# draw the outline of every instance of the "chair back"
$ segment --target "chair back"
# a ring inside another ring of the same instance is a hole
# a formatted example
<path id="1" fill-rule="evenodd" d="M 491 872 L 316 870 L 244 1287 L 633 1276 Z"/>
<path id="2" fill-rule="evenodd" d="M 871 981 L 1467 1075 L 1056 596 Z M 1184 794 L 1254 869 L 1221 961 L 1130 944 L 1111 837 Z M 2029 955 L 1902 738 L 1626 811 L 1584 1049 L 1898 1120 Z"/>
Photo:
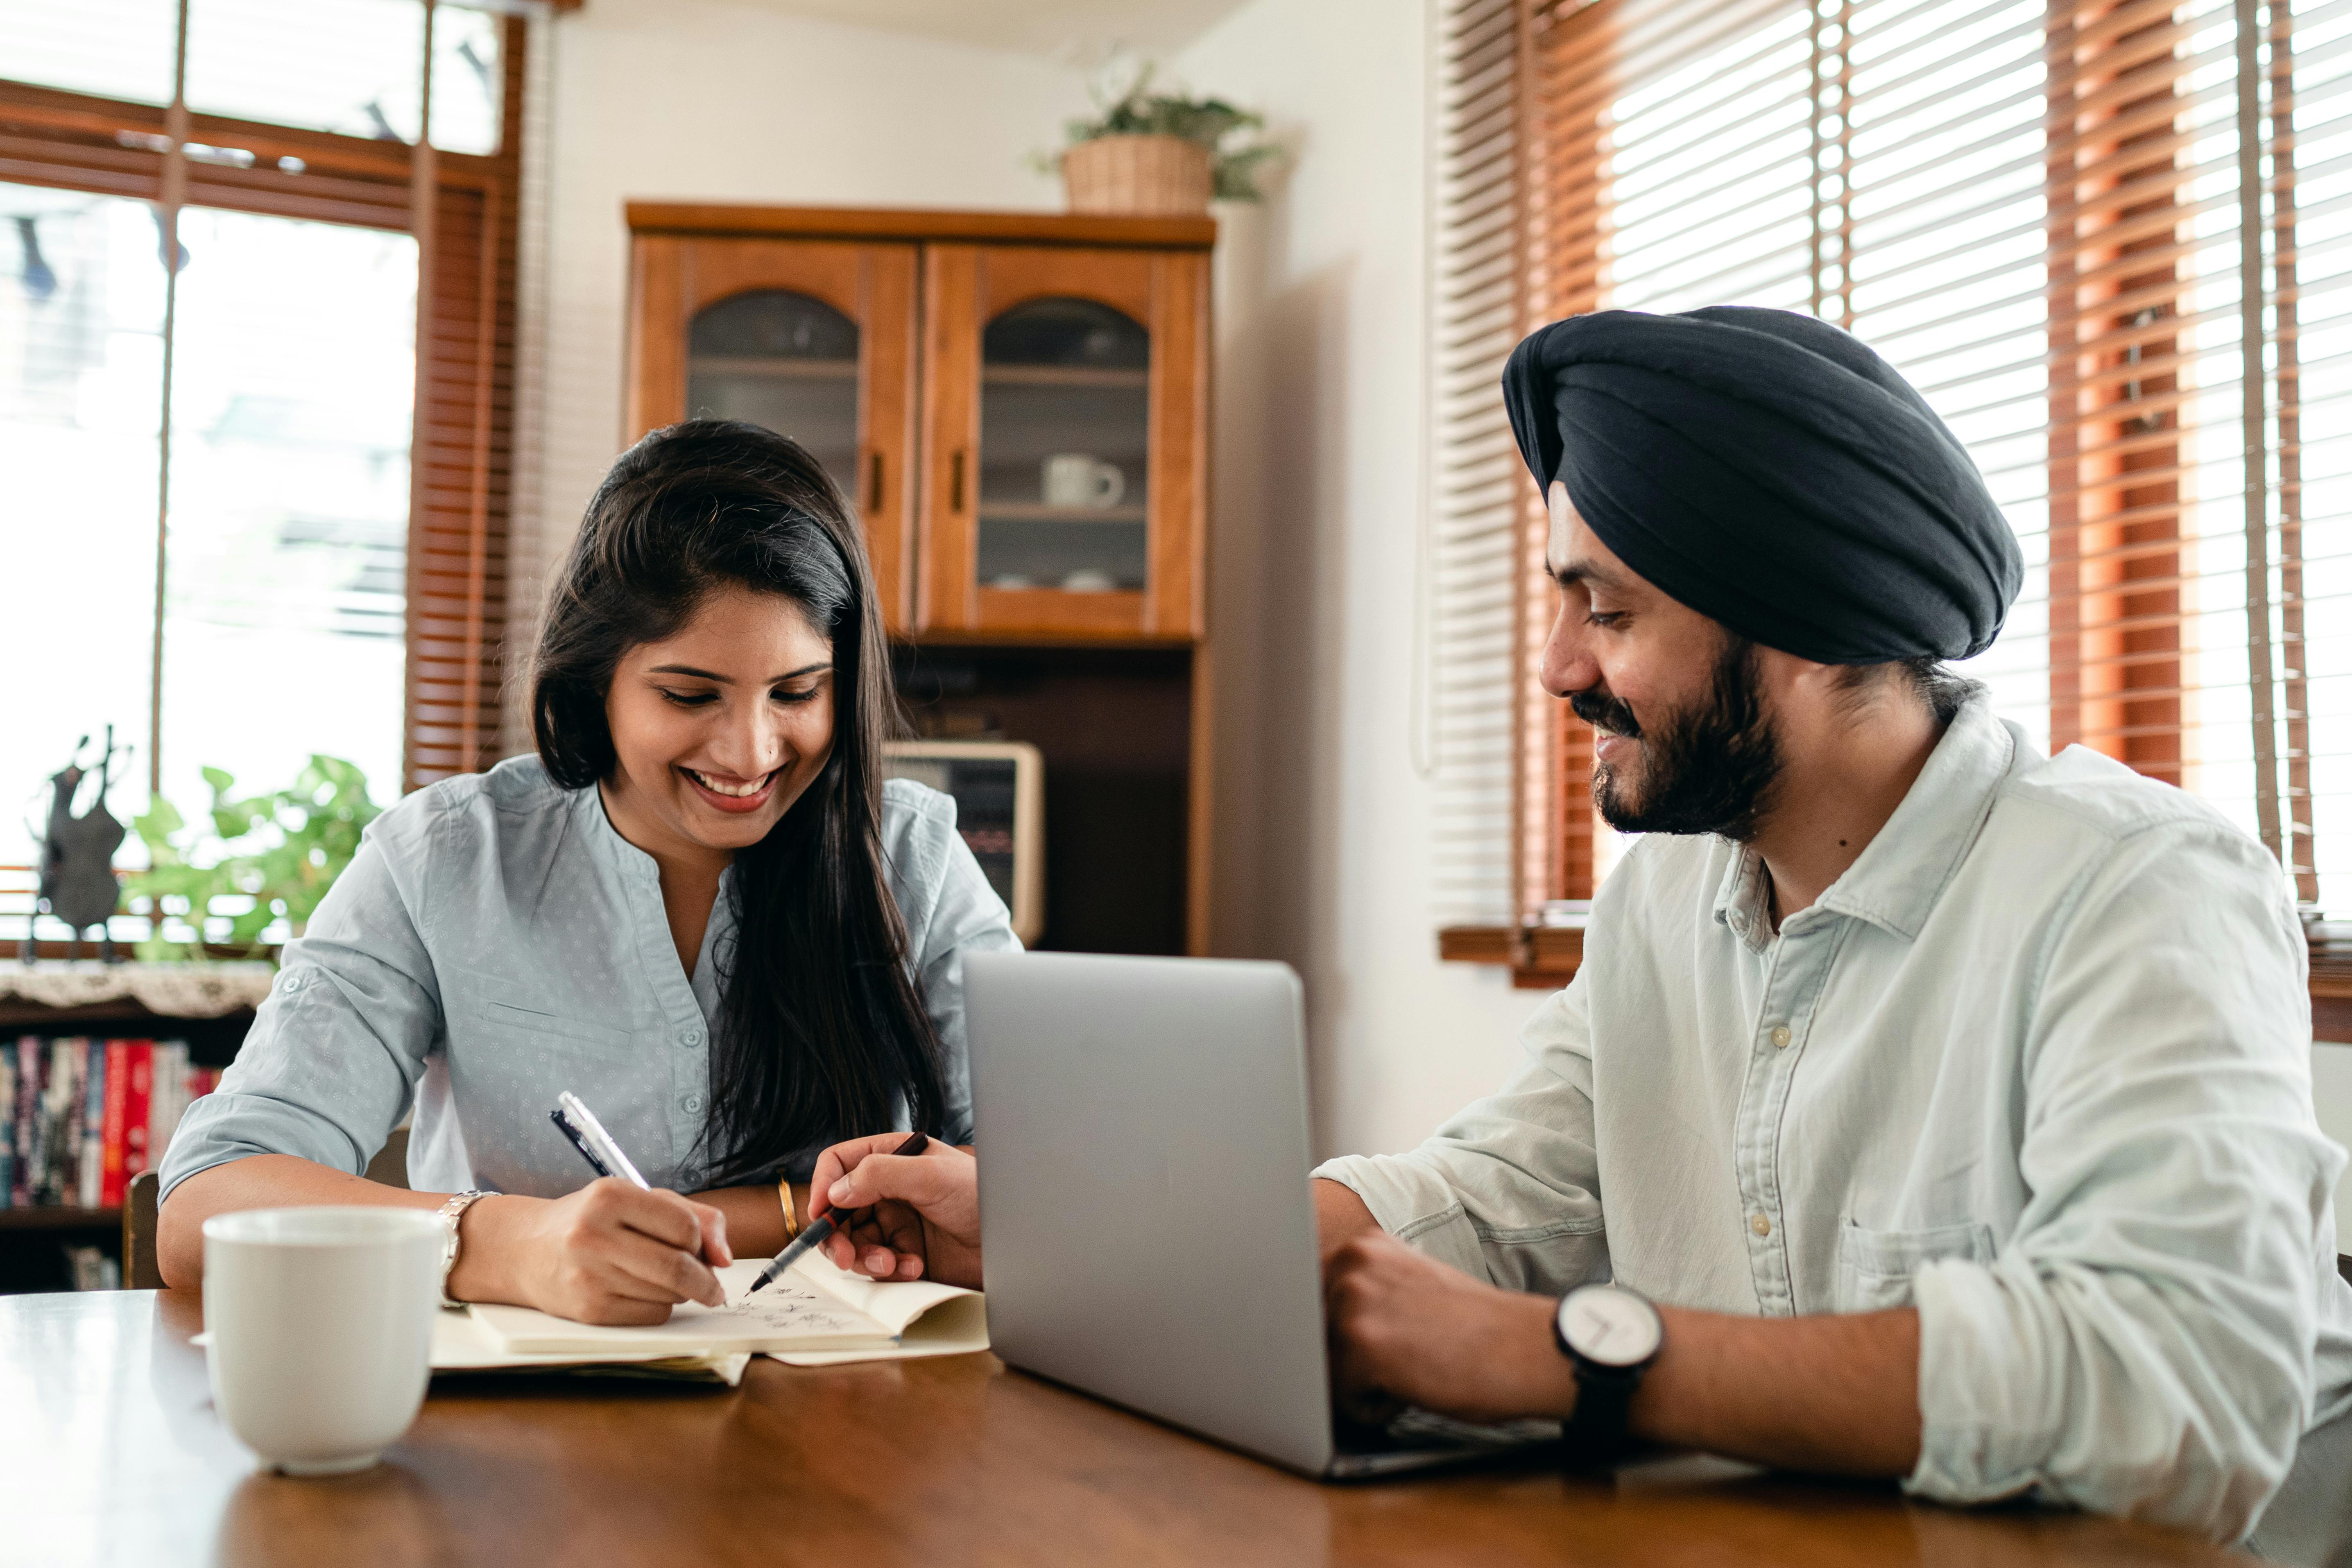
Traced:
<path id="1" fill-rule="evenodd" d="M 159 1180 L 157 1173 L 149 1170 L 131 1179 L 122 1207 L 122 1277 L 126 1289 L 156 1289 L 164 1287 L 156 1255 Z M 410 1131 L 405 1125 L 394 1130 L 367 1167 L 365 1178 L 384 1185 L 404 1190 L 408 1187 L 405 1161 Z"/>

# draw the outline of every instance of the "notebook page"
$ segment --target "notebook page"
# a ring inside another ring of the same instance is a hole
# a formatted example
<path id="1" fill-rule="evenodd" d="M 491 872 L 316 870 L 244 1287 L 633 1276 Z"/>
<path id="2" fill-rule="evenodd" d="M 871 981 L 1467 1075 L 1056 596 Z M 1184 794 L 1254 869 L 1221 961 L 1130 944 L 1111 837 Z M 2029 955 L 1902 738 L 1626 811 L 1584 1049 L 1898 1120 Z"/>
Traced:
<path id="1" fill-rule="evenodd" d="M 756 1295 L 747 1293 L 766 1260 L 742 1260 L 718 1271 L 729 1305 L 715 1309 L 690 1302 L 677 1306 L 667 1322 L 650 1326 L 603 1326 L 578 1323 L 528 1308 L 478 1303 L 471 1310 L 508 1351 L 541 1352 L 649 1352 L 670 1355 L 776 1350 L 822 1350 L 867 1348 L 893 1344 L 898 1331 L 835 1295 L 821 1293 L 811 1280 L 787 1275 Z"/>
<path id="2" fill-rule="evenodd" d="M 881 1281 L 840 1269 L 815 1250 L 798 1258 L 781 1283 L 804 1284 L 877 1321 L 893 1335 L 903 1335 L 911 1324 L 945 1302 L 978 1297 L 977 1291 L 929 1280 Z"/>

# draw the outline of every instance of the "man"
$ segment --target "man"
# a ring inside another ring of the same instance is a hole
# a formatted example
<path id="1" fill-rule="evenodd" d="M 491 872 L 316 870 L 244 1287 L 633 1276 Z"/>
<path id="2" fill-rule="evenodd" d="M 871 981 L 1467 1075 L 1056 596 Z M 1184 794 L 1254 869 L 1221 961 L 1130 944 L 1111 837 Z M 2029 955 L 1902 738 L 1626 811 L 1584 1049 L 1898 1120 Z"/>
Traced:
<path id="1" fill-rule="evenodd" d="M 1536 1012 L 1520 1073 L 1409 1154 L 1331 1161 L 1315 1184 L 1339 1379 L 1359 1407 L 1399 1401 L 1474 1418 L 1561 1415 L 1573 1442 L 1597 1458 L 1636 1438 L 1685 1445 L 1783 1466 L 1901 1479 L 1916 1493 L 1961 1503 L 2023 1495 L 2242 1538 L 2282 1494 L 2256 1543 L 2305 1562 L 2352 1488 L 2352 1293 L 2336 1275 L 2330 1194 L 2344 1157 L 2315 1128 L 2304 944 L 2279 868 L 2252 840 L 2194 798 L 2077 748 L 2045 760 L 1937 660 L 1977 654 L 1995 637 L 2022 577 L 2015 542 L 1963 447 L 1904 380 L 1853 338 L 1804 316 L 1727 307 L 1669 317 L 1611 311 L 1556 323 L 1519 345 L 1506 378 L 1513 428 L 1552 510 L 1548 566 L 1562 595 L 1541 679 L 1596 729 L 1595 803 L 1637 842 L 1601 891 L 1576 980 Z M 841 1190 L 847 1200 L 893 1179 L 859 1166 Z"/>

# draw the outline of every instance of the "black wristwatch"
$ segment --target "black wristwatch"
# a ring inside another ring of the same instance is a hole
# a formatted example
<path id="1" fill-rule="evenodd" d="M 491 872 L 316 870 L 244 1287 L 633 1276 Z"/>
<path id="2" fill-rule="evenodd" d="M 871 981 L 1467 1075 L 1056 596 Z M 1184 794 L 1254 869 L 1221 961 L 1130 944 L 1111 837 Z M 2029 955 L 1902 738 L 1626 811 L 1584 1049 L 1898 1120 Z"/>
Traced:
<path id="1" fill-rule="evenodd" d="M 1592 1468 L 1612 1462 L 1624 1452 L 1630 1402 L 1662 1345 L 1664 1325 L 1654 1307 L 1641 1294 L 1616 1284 L 1593 1284 L 1574 1289 L 1559 1300 L 1554 1318 L 1555 1342 L 1573 1366 L 1579 1390 L 1575 1409 L 1561 1434 L 1570 1465 Z"/>

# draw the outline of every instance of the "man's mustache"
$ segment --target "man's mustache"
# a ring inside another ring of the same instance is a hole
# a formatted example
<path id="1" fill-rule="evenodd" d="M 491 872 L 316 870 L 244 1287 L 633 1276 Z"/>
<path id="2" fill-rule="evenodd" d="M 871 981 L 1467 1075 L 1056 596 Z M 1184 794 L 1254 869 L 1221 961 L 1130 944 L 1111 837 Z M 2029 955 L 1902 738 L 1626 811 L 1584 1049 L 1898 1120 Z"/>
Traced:
<path id="1" fill-rule="evenodd" d="M 1580 720 L 1594 727 L 1625 738 L 1639 739 L 1642 733 L 1641 728 L 1629 706 L 1596 688 L 1573 693 L 1567 700 L 1571 710 Z"/>

